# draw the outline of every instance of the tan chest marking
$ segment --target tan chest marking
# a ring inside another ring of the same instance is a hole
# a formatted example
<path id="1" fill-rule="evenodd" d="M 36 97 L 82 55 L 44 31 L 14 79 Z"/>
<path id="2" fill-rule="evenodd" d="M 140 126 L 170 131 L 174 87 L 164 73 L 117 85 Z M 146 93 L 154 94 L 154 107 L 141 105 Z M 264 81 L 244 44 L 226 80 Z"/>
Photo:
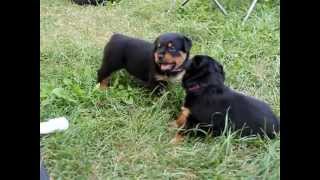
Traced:
<path id="1" fill-rule="evenodd" d="M 174 76 L 161 75 L 157 74 L 155 75 L 155 79 L 158 81 L 168 81 L 172 83 L 182 82 L 180 81 L 182 80 L 184 73 L 185 75 L 185 71 L 183 71 Z"/>

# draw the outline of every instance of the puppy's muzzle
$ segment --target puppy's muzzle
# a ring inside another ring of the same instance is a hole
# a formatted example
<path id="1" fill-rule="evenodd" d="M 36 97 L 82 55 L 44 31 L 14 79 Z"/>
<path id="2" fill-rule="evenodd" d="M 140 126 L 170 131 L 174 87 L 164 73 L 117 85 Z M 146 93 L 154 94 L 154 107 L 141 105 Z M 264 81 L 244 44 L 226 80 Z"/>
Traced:
<path id="1" fill-rule="evenodd" d="M 165 63 L 164 60 L 164 54 L 158 53 L 158 63 L 161 63 L 159 64 L 164 63 Z"/>

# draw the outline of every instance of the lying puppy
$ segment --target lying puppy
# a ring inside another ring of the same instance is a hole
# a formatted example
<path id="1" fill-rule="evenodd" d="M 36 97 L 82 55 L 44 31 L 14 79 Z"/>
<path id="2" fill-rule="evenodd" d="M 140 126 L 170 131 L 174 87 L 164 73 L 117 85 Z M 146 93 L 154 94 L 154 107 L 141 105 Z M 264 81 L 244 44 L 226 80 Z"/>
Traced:
<path id="1" fill-rule="evenodd" d="M 181 34 L 175 33 L 165 33 L 156 38 L 155 42 L 153 43 L 119 34 L 114 34 L 104 49 L 104 55 L 100 69 L 98 71 L 98 75 L 97 80 L 100 85 L 100 89 L 105 89 L 108 85 L 108 81 L 112 73 L 124 68 L 131 74 L 143 82 L 149 88 L 153 89 L 162 85 L 166 86 L 167 82 L 181 80 L 185 71 L 185 67 L 187 64 L 192 43 L 190 39 Z"/>
<path id="2" fill-rule="evenodd" d="M 105 4 L 107 0 L 72 0 L 73 2 L 79 5 L 103 5 Z"/>
<path id="3" fill-rule="evenodd" d="M 221 135 L 225 128 L 226 116 L 229 120 L 227 121 L 233 130 L 240 130 L 241 135 L 244 136 L 255 134 L 266 135 L 272 138 L 275 136 L 274 132 L 280 132 L 280 122 L 266 103 L 251 97 L 239 93 L 231 89 L 224 85 L 225 75 L 222 65 L 210 57 L 201 55 L 197 55 L 192 58 L 190 67 L 187 69 L 182 81 L 186 94 L 184 105 L 180 114 L 176 121 L 176 127 L 186 129 L 195 128 L 199 128 L 214 135 Z M 185 131 L 179 131 L 171 142 L 176 143 L 182 140 L 185 133 Z"/>

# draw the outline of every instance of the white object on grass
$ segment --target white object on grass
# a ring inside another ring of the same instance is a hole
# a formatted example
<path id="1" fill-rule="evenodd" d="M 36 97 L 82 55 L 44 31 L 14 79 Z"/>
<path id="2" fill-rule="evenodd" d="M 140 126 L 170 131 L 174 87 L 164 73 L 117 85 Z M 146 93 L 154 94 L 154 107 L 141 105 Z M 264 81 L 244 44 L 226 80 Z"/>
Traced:
<path id="1" fill-rule="evenodd" d="M 58 117 L 60 118 L 49 119 L 49 121 L 45 122 L 40 122 L 40 134 L 48 134 L 57 131 L 61 131 L 65 130 L 69 127 L 69 123 L 67 119 L 64 117 Z"/>

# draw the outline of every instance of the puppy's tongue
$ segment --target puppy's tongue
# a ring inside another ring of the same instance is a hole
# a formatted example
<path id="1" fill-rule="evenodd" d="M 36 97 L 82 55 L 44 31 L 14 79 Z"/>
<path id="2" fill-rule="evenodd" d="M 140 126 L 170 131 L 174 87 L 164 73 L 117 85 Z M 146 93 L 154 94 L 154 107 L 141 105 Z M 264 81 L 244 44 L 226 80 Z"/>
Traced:
<path id="1" fill-rule="evenodd" d="M 169 70 L 171 70 L 172 69 L 174 65 L 172 64 L 161 64 L 160 67 L 162 71 Z"/>

